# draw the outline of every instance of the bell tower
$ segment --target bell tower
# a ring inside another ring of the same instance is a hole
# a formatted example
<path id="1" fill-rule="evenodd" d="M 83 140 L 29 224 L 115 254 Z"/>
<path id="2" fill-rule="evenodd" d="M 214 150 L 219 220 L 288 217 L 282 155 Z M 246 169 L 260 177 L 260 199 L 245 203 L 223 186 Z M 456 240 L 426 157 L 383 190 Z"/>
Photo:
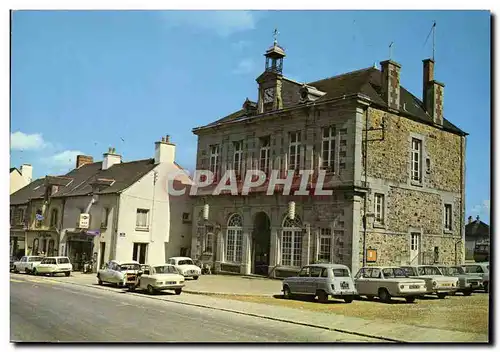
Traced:
<path id="1" fill-rule="evenodd" d="M 264 55 L 266 59 L 265 64 L 265 70 L 256 80 L 259 85 L 258 113 L 263 113 L 275 110 L 281 109 L 283 105 L 281 97 L 283 62 L 284 57 L 286 56 L 283 48 L 279 46 L 277 40 L 278 32 L 275 28 L 274 35 L 274 44 L 266 51 Z"/>

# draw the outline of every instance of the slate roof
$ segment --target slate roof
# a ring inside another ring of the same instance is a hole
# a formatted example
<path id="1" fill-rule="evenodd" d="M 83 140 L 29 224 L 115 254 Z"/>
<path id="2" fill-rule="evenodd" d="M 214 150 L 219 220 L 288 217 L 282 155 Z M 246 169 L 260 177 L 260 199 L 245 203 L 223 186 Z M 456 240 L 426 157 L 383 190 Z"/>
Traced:
<path id="1" fill-rule="evenodd" d="M 490 226 L 478 219 L 466 225 L 465 226 L 465 236 L 470 238 L 473 237 L 489 237 L 490 231 Z"/>
<path id="2" fill-rule="evenodd" d="M 71 171 L 61 177 L 71 178 L 71 182 L 65 186 L 60 186 L 57 192 L 51 195 L 55 198 L 87 195 L 92 192 L 91 182 L 97 178 L 110 179 L 114 180 L 111 186 L 107 187 L 96 193 L 103 194 L 118 193 L 124 190 L 136 182 L 155 167 L 154 158 L 116 164 L 105 170 L 101 170 L 102 162 L 89 163 Z M 10 200 L 11 205 L 25 204 L 31 199 L 42 199 L 45 193 L 45 178 L 40 178 L 19 190 L 11 195 Z"/>
<path id="3" fill-rule="evenodd" d="M 370 98 L 373 103 L 383 108 L 388 108 L 381 95 L 381 71 L 374 67 L 371 67 L 312 82 L 306 84 L 326 93 L 326 94 L 315 101 L 317 103 L 327 100 L 355 94 L 363 94 Z M 400 111 L 402 115 L 420 122 L 428 123 L 432 123 L 432 117 L 425 111 L 422 101 L 407 90 L 402 85 L 400 88 Z M 244 109 L 240 110 L 207 125 L 197 128 L 206 128 L 230 122 L 237 122 L 260 117 L 258 116 L 249 116 Z M 443 129 L 458 134 L 467 134 L 445 118 L 443 122 Z M 299 88 L 302 84 L 288 79 L 284 77 L 288 86 L 294 82 Z M 288 108 L 299 105 L 294 100 L 292 104 L 284 104 L 284 108 Z M 402 109 L 404 105 L 406 110 Z"/>
<path id="4" fill-rule="evenodd" d="M 10 173 L 11 173 L 15 170 L 19 172 L 20 174 L 20 171 L 15 167 L 11 167 L 10 169 Z"/>

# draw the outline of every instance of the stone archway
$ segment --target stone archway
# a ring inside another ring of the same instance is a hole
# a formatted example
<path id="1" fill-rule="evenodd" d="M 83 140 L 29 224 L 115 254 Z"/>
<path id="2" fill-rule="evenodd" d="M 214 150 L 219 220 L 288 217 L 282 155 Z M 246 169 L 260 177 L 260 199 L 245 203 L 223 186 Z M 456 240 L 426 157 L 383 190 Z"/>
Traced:
<path id="1" fill-rule="evenodd" d="M 255 215 L 252 236 L 252 273 L 259 275 L 268 275 L 268 271 L 270 256 L 270 245 L 271 233 L 269 216 L 264 212 L 260 212 Z"/>

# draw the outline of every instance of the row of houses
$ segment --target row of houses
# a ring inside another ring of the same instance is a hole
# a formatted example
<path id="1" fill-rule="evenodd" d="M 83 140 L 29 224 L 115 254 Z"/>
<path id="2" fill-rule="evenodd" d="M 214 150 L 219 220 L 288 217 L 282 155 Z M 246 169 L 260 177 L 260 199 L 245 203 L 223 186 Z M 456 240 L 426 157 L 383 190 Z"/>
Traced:
<path id="1" fill-rule="evenodd" d="M 326 261 L 347 264 L 354 272 L 362 265 L 373 263 L 380 264 L 456 263 L 464 260 L 465 133 L 445 118 L 443 106 L 444 85 L 434 79 L 434 60 L 423 60 L 422 94 L 420 99 L 400 85 L 402 65 L 389 59 L 380 63 L 381 69 L 371 67 L 308 83 L 296 82 L 283 75 L 284 49 L 275 42 L 265 53 L 265 70 L 257 79 L 258 86 L 256 102 L 246 98 L 241 109 L 193 131 L 198 138 L 196 169 L 211 170 L 215 175 L 213 188 L 226 170 L 235 170 L 238 181 L 249 170 L 260 169 L 268 176 L 263 187 L 252 189 L 248 195 L 212 194 L 209 187 L 197 196 L 170 197 L 154 182 L 166 170 L 178 167 L 174 160 L 174 146 L 168 142 L 157 142 L 155 159 L 121 163 L 120 157 L 111 152 L 105 154 L 103 162 L 93 163 L 91 158 L 80 158 L 76 169 L 61 177 L 48 177 L 34 182 L 11 197 L 11 217 L 19 228 L 14 238 L 32 252 L 36 245 L 49 252 L 51 239 L 58 253 L 74 256 L 84 247 L 101 262 L 111 258 L 156 261 L 175 254 L 187 254 L 213 266 L 215 271 L 283 277 L 297 272 L 301 265 L 318 261 Z M 310 170 L 314 181 L 321 170 L 328 175 L 323 188 L 332 191 L 331 195 L 322 197 L 279 194 L 267 195 L 265 191 L 271 170 L 290 171 Z M 85 231 L 77 226 L 81 213 L 90 215 L 90 227 Z M 42 215 L 41 224 L 35 221 L 37 213 Z"/>

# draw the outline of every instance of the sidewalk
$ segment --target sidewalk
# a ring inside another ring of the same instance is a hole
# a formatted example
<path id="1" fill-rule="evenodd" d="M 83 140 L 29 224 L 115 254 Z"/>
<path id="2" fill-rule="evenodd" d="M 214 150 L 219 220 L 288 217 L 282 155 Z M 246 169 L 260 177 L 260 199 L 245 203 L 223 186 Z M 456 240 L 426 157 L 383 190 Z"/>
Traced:
<path id="1" fill-rule="evenodd" d="M 414 326 L 381 319 L 373 320 L 345 316 L 338 314 L 316 312 L 291 308 L 270 306 L 265 304 L 237 301 L 203 295 L 184 295 L 176 296 L 165 293 L 146 297 L 153 299 L 197 306 L 259 317 L 270 320 L 286 322 L 326 329 L 368 337 L 372 337 L 387 341 L 402 342 L 488 342 L 488 335 L 472 333 Z M 216 294 L 220 291 L 224 294 L 252 294 L 267 295 L 278 294 L 281 287 L 281 281 L 256 278 L 245 278 L 237 276 L 210 275 L 200 277 L 198 281 L 193 280 L 187 281 L 184 292 Z M 69 277 L 54 277 L 49 279 L 55 281 L 88 286 L 103 290 L 116 291 L 112 286 L 97 286 L 96 274 L 88 274 L 74 273 Z M 145 297 L 142 292 L 132 293 L 127 294 Z M 233 288 L 236 292 L 229 293 Z"/>

